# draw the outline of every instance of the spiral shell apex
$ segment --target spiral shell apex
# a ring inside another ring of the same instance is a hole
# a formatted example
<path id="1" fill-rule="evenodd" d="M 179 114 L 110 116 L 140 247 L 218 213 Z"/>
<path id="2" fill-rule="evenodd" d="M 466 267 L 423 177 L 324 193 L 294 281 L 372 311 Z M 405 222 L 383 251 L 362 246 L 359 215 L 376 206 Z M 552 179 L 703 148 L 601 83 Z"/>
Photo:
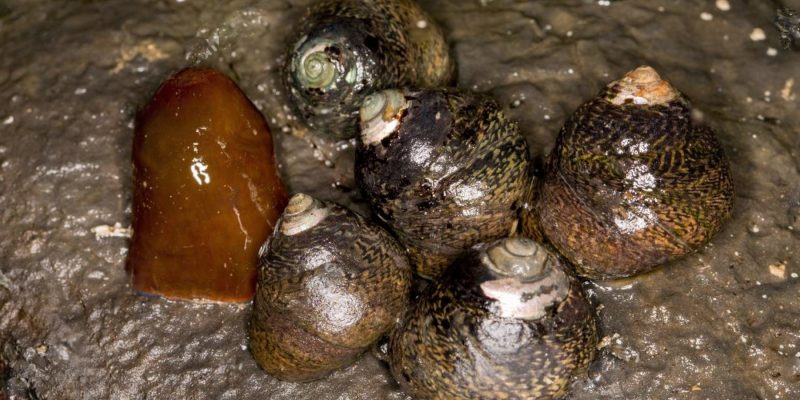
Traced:
<path id="1" fill-rule="evenodd" d="M 561 258 L 540 245 L 526 238 L 509 238 L 476 248 L 455 262 L 418 302 L 391 336 L 389 352 L 391 371 L 404 390 L 419 399 L 495 399 L 500 398 L 551 399 L 566 396 L 571 378 L 585 371 L 595 355 L 598 338 L 594 312 L 579 283 L 567 270 Z"/>
<path id="2" fill-rule="evenodd" d="M 579 275 L 596 279 L 619 278 L 645 272 L 694 250 L 709 240 L 730 216 L 735 196 L 727 160 L 713 131 L 694 118 L 690 101 L 656 73 L 654 69 L 645 66 L 632 71 L 620 80 L 613 82 L 597 97 L 581 106 L 569 119 L 560 132 L 537 191 L 533 211 L 523 215 L 523 224 L 528 235 L 535 236 L 538 228 L 547 238 L 576 268 Z"/>
<path id="3" fill-rule="evenodd" d="M 259 365 L 276 378 L 289 381 L 308 381 L 321 378 L 349 364 L 390 328 L 405 309 L 411 284 L 411 270 L 403 250 L 386 231 L 339 205 L 318 200 L 304 194 L 295 194 L 279 220 L 274 236 L 263 246 L 259 266 L 259 277 L 250 325 L 250 348 Z"/>
<path id="4" fill-rule="evenodd" d="M 466 92 L 443 90 L 403 91 L 392 89 L 376 93 L 368 97 L 361 109 L 362 129 L 356 152 L 356 179 L 377 215 L 395 232 L 401 242 L 408 250 L 411 262 L 419 275 L 428 278 L 436 278 L 446 266 L 464 251 L 477 243 L 504 237 L 514 228 L 527 184 L 529 159 L 527 143 L 519 132 L 517 124 L 506 117 L 495 101 L 487 97 Z"/>
<path id="5" fill-rule="evenodd" d="M 335 139 L 349 139 L 358 133 L 358 110 L 365 97 L 372 92 L 389 87 L 410 85 L 423 87 L 444 85 L 453 80 L 454 69 L 442 31 L 413 0 L 383 0 L 369 1 L 347 0 L 328 0 L 315 3 L 301 25 L 297 37 L 301 38 L 291 47 L 285 68 L 285 80 L 293 103 L 305 123 L 319 133 Z"/>

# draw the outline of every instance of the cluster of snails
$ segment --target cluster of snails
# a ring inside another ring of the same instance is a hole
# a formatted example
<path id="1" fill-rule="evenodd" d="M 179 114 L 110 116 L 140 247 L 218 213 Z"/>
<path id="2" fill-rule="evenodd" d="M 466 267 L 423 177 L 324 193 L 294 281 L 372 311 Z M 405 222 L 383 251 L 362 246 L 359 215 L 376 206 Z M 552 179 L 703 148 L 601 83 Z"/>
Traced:
<path id="1" fill-rule="evenodd" d="M 598 331 L 595 315 L 578 278 L 604 279 L 634 276 L 682 256 L 707 242 L 730 216 L 734 194 L 727 162 L 713 132 L 694 116 L 690 102 L 650 67 L 638 67 L 578 108 L 561 129 L 541 177 L 531 172 L 528 146 L 518 127 L 489 96 L 443 87 L 452 81 L 454 68 L 442 30 L 411 0 L 333 0 L 316 3 L 300 27 L 285 64 L 285 77 L 296 111 L 312 130 L 339 140 L 357 135 L 355 176 L 378 221 L 372 221 L 337 204 L 299 193 L 288 199 L 275 167 L 269 130 L 263 117 L 229 78 L 211 69 L 188 68 L 165 82 L 138 118 L 134 146 L 134 236 L 127 264 L 136 290 L 175 299 L 242 301 L 255 296 L 250 328 L 250 348 L 259 366 L 278 379 L 301 382 L 319 379 L 349 364 L 385 334 L 389 336 L 387 362 L 401 388 L 420 399 L 560 398 L 566 395 L 572 378 L 586 369 L 596 354 Z M 411 305 L 414 274 L 429 283 Z"/>

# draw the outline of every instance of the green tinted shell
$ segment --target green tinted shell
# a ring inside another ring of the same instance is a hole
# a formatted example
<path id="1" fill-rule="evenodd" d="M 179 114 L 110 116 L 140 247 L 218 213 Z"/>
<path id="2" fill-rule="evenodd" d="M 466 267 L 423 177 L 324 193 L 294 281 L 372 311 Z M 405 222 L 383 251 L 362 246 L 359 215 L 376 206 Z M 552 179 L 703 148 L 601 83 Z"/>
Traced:
<path id="1" fill-rule="evenodd" d="M 312 130 L 335 139 L 351 138 L 358 133 L 358 110 L 364 98 L 376 90 L 399 86 L 435 87 L 445 85 L 453 80 L 454 68 L 443 33 L 436 23 L 412 0 L 330 0 L 314 3 L 296 34 L 297 41 L 292 45 L 286 62 L 284 75 L 292 101 L 301 117 Z"/>
<path id="2" fill-rule="evenodd" d="M 579 283 L 570 273 L 561 259 L 542 246 L 526 238 L 508 238 L 473 250 L 454 263 L 440 279 L 432 284 L 390 337 L 389 351 L 391 372 L 404 390 L 418 399 L 455 400 L 470 399 L 557 399 L 566 395 L 572 378 L 585 371 L 595 356 L 598 337 L 594 312 Z"/>
<path id="3" fill-rule="evenodd" d="M 303 193 L 292 197 L 276 228 L 274 235 L 262 249 L 254 308 L 250 324 L 250 348 L 259 365 L 276 378 L 291 381 L 308 381 L 321 378 L 337 369 L 348 365 L 390 328 L 405 309 L 409 293 L 412 273 L 403 250 L 386 231 L 343 207 L 314 199 Z"/>
<path id="4" fill-rule="evenodd" d="M 595 279 L 620 278 L 651 270 L 657 266 L 686 254 L 707 242 L 730 216 L 734 197 L 728 162 L 712 130 L 694 117 L 690 102 L 649 67 L 640 67 L 610 85 L 596 98 L 582 105 L 569 119 L 560 132 L 538 189 L 533 210 L 525 215 L 523 225 L 528 236 L 535 236 L 537 224 L 548 240 L 577 268 L 579 275 Z"/>
<path id="5" fill-rule="evenodd" d="M 527 143 L 519 132 L 517 124 L 506 117 L 495 101 L 488 97 L 461 91 L 439 90 L 400 91 L 387 90 L 368 97 L 362 109 L 362 129 L 357 148 L 355 167 L 356 179 L 379 218 L 391 228 L 408 251 L 412 264 L 420 276 L 434 279 L 461 253 L 475 244 L 507 236 L 516 227 L 517 213 L 529 180 L 528 173 L 529 158 Z"/>

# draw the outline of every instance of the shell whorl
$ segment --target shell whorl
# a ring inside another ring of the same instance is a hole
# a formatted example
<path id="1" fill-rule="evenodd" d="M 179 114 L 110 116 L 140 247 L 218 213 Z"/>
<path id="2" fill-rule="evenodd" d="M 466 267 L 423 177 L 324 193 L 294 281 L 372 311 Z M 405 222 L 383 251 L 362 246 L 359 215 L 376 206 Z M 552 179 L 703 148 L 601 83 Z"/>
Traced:
<path id="1" fill-rule="evenodd" d="M 279 223 L 280 232 L 285 235 L 290 236 L 303 232 L 317 225 L 327 217 L 329 212 L 328 208 L 318 200 L 304 193 L 297 193 L 290 198 Z"/>
<path id="2" fill-rule="evenodd" d="M 408 108 L 410 102 L 406 100 L 405 96 L 401 91 L 393 89 L 389 89 L 371 94 L 365 98 L 360 109 L 360 117 L 362 130 L 361 137 L 364 144 L 369 145 L 378 143 L 396 131 L 400 124 L 400 119 L 404 110 Z"/>
<path id="3" fill-rule="evenodd" d="M 324 92 L 336 88 L 338 82 L 343 75 L 347 81 L 355 81 L 357 77 L 353 76 L 353 68 L 349 68 L 339 49 L 340 47 L 333 39 L 322 37 L 308 39 L 302 38 L 292 55 L 291 68 L 296 80 L 299 84 L 307 88 L 320 90 Z"/>
<path id="4" fill-rule="evenodd" d="M 680 97 L 680 93 L 668 82 L 662 79 L 658 73 L 651 66 L 641 66 L 631 71 L 622 78 L 609 84 L 609 87 L 615 88 L 619 91 L 607 99 L 612 103 L 618 105 L 632 103 L 636 105 L 656 105 L 668 103 Z"/>
<path id="5" fill-rule="evenodd" d="M 487 247 L 481 254 L 481 262 L 499 277 L 485 282 L 480 285 L 483 295 L 495 300 L 502 317 L 534 320 L 542 318 L 549 307 L 561 303 L 566 297 L 569 291 L 570 283 L 566 274 L 560 267 L 556 258 L 541 245 L 526 238 L 514 237 L 500 240 Z"/>

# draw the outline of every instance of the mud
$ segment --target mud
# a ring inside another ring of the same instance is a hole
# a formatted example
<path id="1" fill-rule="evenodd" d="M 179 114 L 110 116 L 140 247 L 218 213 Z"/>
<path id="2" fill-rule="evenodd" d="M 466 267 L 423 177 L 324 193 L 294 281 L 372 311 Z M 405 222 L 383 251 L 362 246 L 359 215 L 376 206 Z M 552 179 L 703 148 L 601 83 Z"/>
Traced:
<path id="1" fill-rule="evenodd" d="M 352 145 L 322 143 L 298 128 L 290 115 L 276 74 L 289 33 L 306 2 L 238 0 L 230 1 L 0 0 L 0 315 L 0 398 L 21 399 L 405 399 L 381 363 L 368 353 L 356 365 L 311 384 L 282 383 L 262 373 L 249 355 L 245 328 L 251 306 L 179 303 L 134 295 L 124 271 L 131 200 L 130 152 L 134 114 L 168 74 L 194 61 L 219 67 L 235 78 L 267 117 L 275 134 L 282 172 L 291 190 L 342 202 L 364 213 L 366 206 L 352 182 Z M 696 0 L 556 1 L 423 1 L 424 7 L 447 28 L 457 61 L 460 86 L 495 95 L 520 122 L 538 162 L 548 152 L 565 117 L 607 83 L 640 64 L 650 64 L 692 99 L 717 133 L 731 161 L 737 192 L 734 217 L 706 248 L 650 274 L 623 282 L 585 284 L 597 308 L 604 336 L 602 352 L 588 374 L 575 382 L 571 399 L 800 399 L 800 95 L 800 52 L 784 50 L 772 22 L 778 5 L 800 9 L 800 1 Z"/>

